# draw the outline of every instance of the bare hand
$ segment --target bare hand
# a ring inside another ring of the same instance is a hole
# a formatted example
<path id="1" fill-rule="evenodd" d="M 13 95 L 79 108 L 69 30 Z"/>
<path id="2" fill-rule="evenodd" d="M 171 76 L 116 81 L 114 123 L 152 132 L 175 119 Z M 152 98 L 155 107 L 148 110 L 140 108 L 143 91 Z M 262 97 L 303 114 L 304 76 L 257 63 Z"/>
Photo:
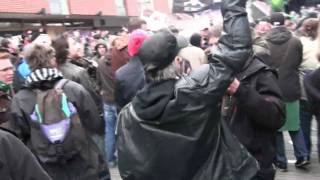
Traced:
<path id="1" fill-rule="evenodd" d="M 235 78 L 234 80 L 229 86 L 227 90 L 227 91 L 230 95 L 234 95 L 237 91 L 240 85 L 240 81 Z"/>

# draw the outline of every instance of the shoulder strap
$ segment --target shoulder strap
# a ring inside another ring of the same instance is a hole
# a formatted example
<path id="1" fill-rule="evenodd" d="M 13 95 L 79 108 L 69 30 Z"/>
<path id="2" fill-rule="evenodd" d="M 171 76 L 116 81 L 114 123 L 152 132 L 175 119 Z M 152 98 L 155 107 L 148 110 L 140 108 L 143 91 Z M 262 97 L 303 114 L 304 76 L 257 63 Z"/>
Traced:
<path id="1" fill-rule="evenodd" d="M 67 79 L 62 79 L 58 81 L 54 87 L 56 90 L 63 89 L 63 88 L 67 83 L 69 80 Z"/>

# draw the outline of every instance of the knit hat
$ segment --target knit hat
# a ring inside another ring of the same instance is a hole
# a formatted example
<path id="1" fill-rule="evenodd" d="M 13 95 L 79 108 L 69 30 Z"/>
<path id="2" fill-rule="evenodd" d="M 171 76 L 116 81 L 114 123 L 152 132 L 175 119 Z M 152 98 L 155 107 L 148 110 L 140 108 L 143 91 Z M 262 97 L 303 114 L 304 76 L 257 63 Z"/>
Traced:
<path id="1" fill-rule="evenodd" d="M 95 47 L 95 51 L 97 51 L 99 46 L 102 45 L 107 49 L 107 46 L 106 41 L 105 41 L 101 39 L 99 40 L 98 41 Z"/>
<path id="2" fill-rule="evenodd" d="M 285 18 L 283 14 L 284 13 L 277 12 L 272 14 L 271 13 L 270 19 L 270 23 L 274 26 L 280 26 L 284 25 Z"/>
<path id="3" fill-rule="evenodd" d="M 148 33 L 146 31 L 139 29 L 134 31 L 130 34 L 130 35 L 128 43 L 128 51 L 130 55 L 131 56 L 135 56 L 138 52 L 142 44 L 148 36 Z"/>
<path id="4" fill-rule="evenodd" d="M 139 51 L 139 57 L 144 66 L 145 70 L 150 72 L 151 71 L 155 71 L 160 70 L 165 68 L 172 63 L 174 59 L 177 55 L 179 51 L 177 40 L 175 36 L 169 32 L 163 31 L 162 31 L 155 34 L 146 40 L 141 47 Z"/>

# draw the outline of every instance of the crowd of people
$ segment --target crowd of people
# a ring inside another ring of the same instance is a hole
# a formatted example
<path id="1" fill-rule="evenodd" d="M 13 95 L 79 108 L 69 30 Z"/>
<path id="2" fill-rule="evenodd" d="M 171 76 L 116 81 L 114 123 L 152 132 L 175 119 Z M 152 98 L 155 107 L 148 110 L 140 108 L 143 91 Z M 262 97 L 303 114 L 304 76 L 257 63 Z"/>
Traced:
<path id="1" fill-rule="evenodd" d="M 65 32 L 50 39 L 43 27 L 35 32 L 28 30 L 20 36 L 20 42 L 16 45 L 9 35 L 1 39 L 0 60 L 0 177 L 5 179 L 62 180 L 81 179 L 85 180 L 98 179 L 105 180 L 110 179 L 109 168 L 118 167 L 123 180 L 184 180 L 188 179 L 201 180 L 211 179 L 258 180 L 273 180 L 277 169 L 284 172 L 288 169 L 283 132 L 288 131 L 292 140 L 296 162 L 296 168 L 304 169 L 310 167 L 312 150 L 311 129 L 314 118 L 317 122 L 318 158 L 320 163 L 320 110 L 320 88 L 319 84 L 320 62 L 319 20 L 318 13 L 314 8 L 304 9 L 299 17 L 295 14 L 287 15 L 279 11 L 249 24 L 245 8 L 246 0 L 223 0 L 221 10 L 224 20 L 223 24 L 206 28 L 187 37 L 181 35 L 180 29 L 174 26 L 169 26 L 156 32 L 150 32 L 145 21 L 138 18 L 131 19 L 127 27 L 113 35 L 107 31 L 97 30 L 84 32 L 77 30 Z"/>

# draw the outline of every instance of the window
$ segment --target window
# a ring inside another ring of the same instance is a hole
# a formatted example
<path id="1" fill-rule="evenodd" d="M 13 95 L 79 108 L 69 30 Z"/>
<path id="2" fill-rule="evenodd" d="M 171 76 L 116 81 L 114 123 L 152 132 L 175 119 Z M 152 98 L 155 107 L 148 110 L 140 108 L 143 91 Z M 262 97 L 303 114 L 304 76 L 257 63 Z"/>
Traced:
<path id="1" fill-rule="evenodd" d="M 119 16 L 126 16 L 127 14 L 126 10 L 125 1 L 123 0 L 115 0 L 116 5 L 117 7 L 117 11 Z"/>
<path id="2" fill-rule="evenodd" d="M 142 13 L 145 9 L 149 9 L 153 10 L 154 8 L 153 4 L 153 0 L 139 0 L 139 6 L 140 14 L 142 14 Z"/>
<path id="3" fill-rule="evenodd" d="M 50 13 L 53 14 L 63 14 L 65 15 L 69 14 L 68 5 L 67 0 L 49 0 L 50 9 Z"/>

